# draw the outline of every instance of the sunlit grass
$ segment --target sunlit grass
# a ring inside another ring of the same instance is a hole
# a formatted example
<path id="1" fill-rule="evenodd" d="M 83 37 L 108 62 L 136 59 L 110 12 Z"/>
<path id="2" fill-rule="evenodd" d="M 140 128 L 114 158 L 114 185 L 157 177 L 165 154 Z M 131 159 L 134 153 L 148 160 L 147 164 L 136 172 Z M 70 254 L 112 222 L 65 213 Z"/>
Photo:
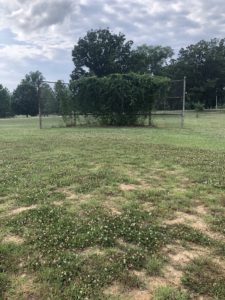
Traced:
<path id="1" fill-rule="evenodd" d="M 224 259 L 225 241 L 211 238 L 199 228 L 194 228 L 189 224 L 166 224 L 166 220 L 175 218 L 177 210 L 191 214 L 198 205 L 204 206 L 207 211 L 206 219 L 210 229 L 220 235 L 224 235 L 225 179 L 225 114 L 200 114 L 198 119 L 194 114 L 186 115 L 184 130 L 179 128 L 179 120 L 175 117 L 166 125 L 167 119 L 155 119 L 155 123 L 159 127 L 149 128 L 111 128 L 91 127 L 57 128 L 57 119 L 46 118 L 42 124 L 53 128 L 38 130 L 38 118 L 20 118 L 0 120 L 0 236 L 1 240 L 0 255 L 0 299 L 23 299 L 29 296 L 38 299 L 109 299 L 104 290 L 116 283 L 124 287 L 124 291 L 148 289 L 147 281 L 156 276 L 163 277 L 164 267 L 171 262 L 169 258 L 164 256 L 163 249 L 169 244 L 181 243 L 187 249 L 193 244 L 197 247 L 207 248 L 212 254 L 217 253 L 220 259 Z M 183 284 L 192 293 L 210 295 L 207 285 L 200 291 L 201 282 L 197 282 L 198 274 L 194 266 L 186 269 Z M 189 293 L 183 292 L 184 287 L 180 282 L 180 288 L 164 287 L 153 292 L 154 299 L 188 299 Z M 214 294 L 225 298 L 223 281 L 219 281 L 219 287 Z M 140 278 L 136 272 L 143 272 L 146 282 Z M 127 300 L 126 291 L 117 296 Z M 194 286 L 189 285 L 193 281 Z"/>

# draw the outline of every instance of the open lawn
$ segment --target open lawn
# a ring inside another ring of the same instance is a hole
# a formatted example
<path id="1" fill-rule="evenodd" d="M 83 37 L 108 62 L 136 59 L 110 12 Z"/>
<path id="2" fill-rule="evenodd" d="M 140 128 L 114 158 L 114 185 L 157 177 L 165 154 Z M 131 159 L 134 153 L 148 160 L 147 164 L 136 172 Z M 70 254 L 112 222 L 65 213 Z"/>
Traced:
<path id="1" fill-rule="evenodd" d="M 0 121 L 0 299 L 55 299 L 130 299 L 150 300 L 225 299 L 225 114 L 201 114 L 199 118 L 191 114 L 187 115 L 184 129 L 179 129 L 179 120 L 170 119 L 170 127 L 163 126 L 168 120 L 154 120 L 159 128 L 57 128 L 38 130 L 37 118 L 17 118 Z"/>

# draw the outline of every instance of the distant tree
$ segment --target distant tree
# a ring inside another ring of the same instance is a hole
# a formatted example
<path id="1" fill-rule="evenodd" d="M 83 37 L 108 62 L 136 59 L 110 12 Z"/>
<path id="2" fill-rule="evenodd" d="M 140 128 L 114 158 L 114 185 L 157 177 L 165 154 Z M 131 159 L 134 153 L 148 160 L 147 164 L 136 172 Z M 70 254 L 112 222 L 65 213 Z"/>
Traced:
<path id="1" fill-rule="evenodd" d="M 75 111 L 75 106 L 74 108 L 71 96 L 71 92 L 68 86 L 69 85 L 64 84 L 64 82 L 60 80 L 58 80 L 55 85 L 54 88 L 54 92 L 56 101 L 59 108 L 59 113 L 62 114 L 63 117 L 66 122 L 67 117 L 68 118 L 71 118 Z"/>
<path id="2" fill-rule="evenodd" d="M 46 115 L 51 114 L 57 114 L 59 111 L 59 107 L 58 102 L 55 95 L 54 91 L 49 84 L 45 83 L 44 82 L 41 86 L 40 91 L 40 97 L 41 101 L 42 113 Z"/>
<path id="3" fill-rule="evenodd" d="M 79 39 L 78 44 L 74 46 L 72 53 L 73 63 L 74 61 L 75 68 L 71 76 L 72 79 L 77 79 L 83 76 L 88 74 L 95 75 L 99 77 L 108 75 L 114 73 L 125 73 L 129 71 L 131 55 L 131 47 L 133 43 L 132 41 L 126 41 L 125 35 L 121 33 L 117 34 L 113 34 L 109 29 L 101 29 L 97 30 L 92 30 L 87 32 L 86 36 Z"/>
<path id="4" fill-rule="evenodd" d="M 174 54 L 173 50 L 170 46 L 165 47 L 161 46 L 149 46 L 145 44 L 144 44 L 140 46 L 134 51 L 134 57 L 137 57 L 136 66 L 137 71 L 144 73 L 151 73 L 155 75 L 161 75 L 163 67 L 168 63 L 169 59 L 171 59 Z"/>
<path id="5" fill-rule="evenodd" d="M 41 72 L 39 71 L 32 72 L 32 70 L 30 73 L 25 75 L 25 77 L 22 81 L 21 83 L 27 85 L 29 84 L 35 87 L 36 89 L 40 83 L 45 80 L 45 79 Z"/>
<path id="6" fill-rule="evenodd" d="M 38 87 L 44 79 L 43 75 L 38 71 L 34 72 L 30 72 L 29 74 L 25 75 L 25 77 L 13 92 L 12 101 L 12 107 L 15 114 L 22 114 L 27 116 L 28 118 L 28 115 L 34 116 L 38 114 Z"/>
<path id="7" fill-rule="evenodd" d="M 10 94 L 7 88 L 4 88 L 0 83 L 0 118 L 4 118 L 11 115 L 11 107 L 10 98 Z"/>
<path id="8" fill-rule="evenodd" d="M 38 114 L 38 101 L 37 92 L 36 88 L 32 85 L 26 84 L 28 85 L 23 84 L 19 84 L 15 90 L 14 90 L 12 98 L 12 108 L 15 114 L 18 115 L 25 115 L 28 117 L 29 115 L 34 116 Z"/>
<path id="9" fill-rule="evenodd" d="M 203 40 L 180 50 L 177 59 L 171 61 L 170 65 L 165 68 L 165 74 L 170 77 L 175 79 L 187 76 L 187 80 L 188 100 L 190 105 L 194 106 L 195 103 L 200 102 L 207 108 L 211 107 L 215 107 L 216 92 L 221 99 L 223 96 L 223 88 L 225 85 L 225 39 L 217 40 L 219 39 L 213 39 L 209 41 Z"/>

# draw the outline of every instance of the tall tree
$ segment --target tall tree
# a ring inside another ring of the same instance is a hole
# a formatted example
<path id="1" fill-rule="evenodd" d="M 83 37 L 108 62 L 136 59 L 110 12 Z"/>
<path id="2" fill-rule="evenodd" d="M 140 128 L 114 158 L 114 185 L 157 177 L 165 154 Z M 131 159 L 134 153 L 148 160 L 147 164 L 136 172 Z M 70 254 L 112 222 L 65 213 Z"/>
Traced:
<path id="1" fill-rule="evenodd" d="M 37 91 L 35 87 L 31 85 L 19 84 L 15 90 L 14 90 L 12 98 L 12 108 L 15 114 L 18 115 L 25 115 L 28 117 L 29 115 L 34 116 L 38 114 L 38 102 Z"/>
<path id="2" fill-rule="evenodd" d="M 38 114 L 38 87 L 44 79 L 43 75 L 38 71 L 34 72 L 30 72 L 29 74 L 25 75 L 25 77 L 13 92 L 12 101 L 12 107 L 15 114 L 20 114 L 28 116 L 29 115 L 34 116 Z"/>
<path id="3" fill-rule="evenodd" d="M 11 115 L 11 111 L 10 94 L 7 88 L 4 88 L 0 83 L 0 118 L 3 118 Z"/>
<path id="4" fill-rule="evenodd" d="M 215 107 L 216 92 L 220 98 L 220 101 L 224 102 L 223 89 L 225 85 L 225 39 L 217 40 L 219 39 L 213 39 L 209 41 L 203 40 L 197 43 L 181 49 L 176 60 L 171 61 L 171 64 L 165 69 L 165 73 L 172 78 L 183 78 L 183 76 L 187 76 L 188 80 L 187 79 L 188 100 L 190 105 L 199 102 L 205 105 L 206 108 Z"/>
<path id="5" fill-rule="evenodd" d="M 22 81 L 21 83 L 27 85 L 29 84 L 35 87 L 35 88 L 39 87 L 37 86 L 42 83 L 42 80 L 43 82 L 45 78 L 44 77 L 40 71 L 31 72 L 33 71 L 29 72 L 31 73 L 25 75 L 25 77 Z"/>
<path id="6" fill-rule="evenodd" d="M 55 83 L 54 90 L 54 92 L 56 101 L 59 108 L 59 113 L 61 113 L 64 117 L 72 115 L 73 112 L 75 112 L 75 107 L 74 109 L 71 97 L 71 93 L 69 88 L 63 81 L 59 80 Z"/>
<path id="7" fill-rule="evenodd" d="M 59 107 L 54 91 L 48 83 L 44 83 L 41 85 L 40 92 L 40 99 L 41 103 L 42 113 L 46 115 L 51 114 L 57 114 L 59 111 Z"/>
<path id="8" fill-rule="evenodd" d="M 137 71 L 144 73 L 151 73 L 155 75 L 160 75 L 162 71 L 162 68 L 168 63 L 169 59 L 171 59 L 174 54 L 174 53 L 171 47 L 167 46 L 168 47 L 158 46 L 149 46 L 145 44 L 144 44 L 140 46 L 134 51 L 134 55 L 137 57 L 136 66 Z"/>
<path id="9" fill-rule="evenodd" d="M 117 34 L 112 33 L 109 29 L 101 29 L 97 30 L 92 30 L 87 32 L 85 37 L 79 39 L 78 44 L 74 46 L 72 53 L 73 63 L 74 61 L 75 68 L 71 76 L 72 79 L 76 79 L 89 73 L 92 75 L 95 75 L 99 77 L 108 75 L 114 73 L 125 73 L 129 70 L 131 54 L 131 47 L 133 43 L 132 41 L 126 41 L 125 35 L 121 33 Z"/>

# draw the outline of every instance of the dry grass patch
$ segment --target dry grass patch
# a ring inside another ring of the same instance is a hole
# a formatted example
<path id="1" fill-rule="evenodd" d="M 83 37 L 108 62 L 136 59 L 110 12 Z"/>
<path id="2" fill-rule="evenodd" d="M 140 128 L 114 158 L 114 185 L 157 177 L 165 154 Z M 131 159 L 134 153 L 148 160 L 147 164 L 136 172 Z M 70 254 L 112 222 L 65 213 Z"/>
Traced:
<path id="1" fill-rule="evenodd" d="M 170 244 L 172 245 L 167 245 L 163 250 L 163 252 L 169 259 L 171 265 L 176 267 L 180 269 L 182 269 L 184 265 L 185 265 L 195 258 L 201 255 L 209 255 L 209 251 L 207 248 L 194 245 L 190 245 L 190 244 L 185 248 L 179 244 Z"/>
<path id="2" fill-rule="evenodd" d="M 147 290 L 141 290 L 137 289 L 127 290 L 119 283 L 115 282 L 115 283 L 104 290 L 104 294 L 107 296 L 111 296 L 118 297 L 118 299 L 129 300 L 152 300 L 150 292 Z"/>
<path id="3" fill-rule="evenodd" d="M 104 255 L 105 253 L 106 252 L 102 249 L 97 247 L 90 247 L 88 248 L 87 248 L 81 251 L 80 254 L 87 256 L 96 255 Z"/>
<path id="4" fill-rule="evenodd" d="M 130 184 L 120 184 L 119 187 L 122 191 L 129 191 L 136 190 L 139 186 L 138 185 Z"/>
<path id="5" fill-rule="evenodd" d="M 17 299 L 26 300 L 36 300 L 43 299 L 41 290 L 39 284 L 36 283 L 34 278 L 30 275 L 24 273 L 19 276 L 12 278 L 13 286 L 13 290 L 11 294 L 7 295 L 6 294 L 6 299 L 19 300 Z"/>
<path id="6" fill-rule="evenodd" d="M 183 224 L 191 226 L 194 229 L 196 229 L 202 232 L 202 233 L 215 240 L 222 241 L 224 241 L 225 239 L 223 235 L 216 232 L 211 231 L 208 226 L 206 222 L 204 221 L 200 215 L 190 214 L 182 212 L 178 211 L 180 212 L 176 212 L 175 216 L 176 217 L 170 220 L 166 220 L 164 223 L 167 225 L 174 225 Z M 204 209 L 201 206 L 200 210 Z"/>
<path id="7" fill-rule="evenodd" d="M 120 215 L 122 214 L 117 205 L 112 201 L 112 202 L 107 201 L 103 203 L 103 207 L 113 215 Z"/>
<path id="8" fill-rule="evenodd" d="M 54 201 L 53 204 L 57 206 L 63 206 L 64 202 L 65 201 Z"/>
<path id="9" fill-rule="evenodd" d="M 18 244 L 18 245 L 23 243 L 24 241 L 25 240 L 20 237 L 15 235 L 7 235 L 9 236 L 5 236 L 2 241 L 4 243 L 9 243 Z"/>
<path id="10" fill-rule="evenodd" d="M 144 211 L 148 212 L 152 212 L 155 208 L 152 203 L 148 202 L 146 202 L 142 204 L 141 207 Z"/>
<path id="11" fill-rule="evenodd" d="M 78 199 L 78 195 L 73 192 L 70 190 L 66 188 L 61 188 L 56 191 L 62 193 L 65 195 L 66 199 L 71 200 L 76 200 Z"/>
<path id="12" fill-rule="evenodd" d="M 25 211 L 32 210 L 37 208 L 37 205 L 30 205 L 32 206 L 21 207 L 14 209 L 10 211 L 9 215 L 16 215 L 21 213 Z"/>
<path id="13" fill-rule="evenodd" d="M 199 204 L 201 205 L 196 206 L 194 209 L 195 212 L 200 215 L 204 215 L 205 216 L 209 213 L 207 208 L 203 205 Z"/>

